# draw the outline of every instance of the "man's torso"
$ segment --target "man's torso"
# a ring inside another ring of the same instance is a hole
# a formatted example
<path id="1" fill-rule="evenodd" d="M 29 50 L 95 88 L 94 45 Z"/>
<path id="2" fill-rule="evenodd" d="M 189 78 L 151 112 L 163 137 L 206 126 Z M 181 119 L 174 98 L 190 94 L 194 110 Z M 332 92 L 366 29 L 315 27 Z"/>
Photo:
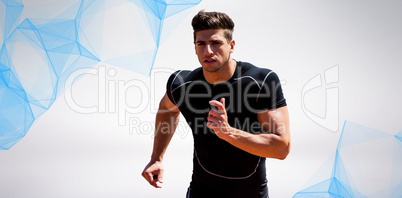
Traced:
<path id="1" fill-rule="evenodd" d="M 260 191 L 266 191 L 265 158 L 253 155 L 235 147 L 227 142 L 217 137 L 212 130 L 206 127 L 208 114 L 211 109 L 209 102 L 211 100 L 219 100 L 224 96 L 226 103 L 226 109 L 228 118 L 228 122 L 231 126 L 251 134 L 262 133 L 260 124 L 258 123 L 257 112 L 270 109 L 286 106 L 286 102 L 283 96 L 278 77 L 275 73 L 268 69 L 259 68 L 244 62 L 237 62 L 235 74 L 227 82 L 218 84 L 209 84 L 205 79 L 201 68 L 191 71 L 184 70 L 175 72 L 169 79 L 167 86 L 167 94 L 170 99 L 180 110 L 192 130 L 194 139 L 194 166 L 192 183 L 190 187 L 196 191 L 200 189 L 211 190 L 216 190 L 228 188 L 232 189 L 231 192 L 246 192 L 248 188 L 251 192 Z M 233 195 L 240 195 L 239 193 Z"/>

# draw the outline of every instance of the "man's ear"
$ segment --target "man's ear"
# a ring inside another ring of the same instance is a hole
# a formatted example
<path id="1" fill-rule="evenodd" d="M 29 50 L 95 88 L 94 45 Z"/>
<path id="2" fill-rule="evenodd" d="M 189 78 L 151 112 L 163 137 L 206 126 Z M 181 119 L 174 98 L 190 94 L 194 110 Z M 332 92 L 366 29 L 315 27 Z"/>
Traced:
<path id="1" fill-rule="evenodd" d="M 194 50 L 195 54 L 197 54 L 196 47 L 196 34 L 198 33 L 194 32 L 193 33 L 194 39 L 193 37 L 194 41 L 193 41 L 195 52 Z"/>
<path id="2" fill-rule="evenodd" d="M 230 53 L 233 53 L 234 52 L 235 40 L 231 40 L 229 44 L 230 44 L 231 48 L 230 51 Z"/>

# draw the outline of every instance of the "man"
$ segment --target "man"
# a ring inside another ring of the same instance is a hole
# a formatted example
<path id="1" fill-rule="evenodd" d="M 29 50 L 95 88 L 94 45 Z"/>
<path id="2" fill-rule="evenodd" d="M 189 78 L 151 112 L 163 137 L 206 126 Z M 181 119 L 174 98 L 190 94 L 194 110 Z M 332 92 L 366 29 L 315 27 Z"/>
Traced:
<path id="1" fill-rule="evenodd" d="M 163 156 L 176 128 L 180 113 L 182 113 L 193 132 L 194 142 L 193 174 L 191 182 L 187 192 L 187 197 L 240 197 L 255 198 L 268 197 L 268 192 L 265 163 L 265 158 L 285 159 L 290 149 L 290 136 L 288 116 L 288 111 L 279 80 L 277 75 L 270 70 L 256 67 L 249 63 L 236 61 L 230 57 L 236 42 L 231 38 L 234 27 L 233 21 L 225 13 L 200 11 L 192 20 L 194 35 L 195 50 L 202 67 L 192 71 L 181 70 L 172 74 L 167 83 L 167 91 L 160 103 L 159 110 L 156 116 L 156 127 L 153 151 L 150 162 L 145 168 L 142 175 L 153 187 L 160 188 L 163 181 Z"/>

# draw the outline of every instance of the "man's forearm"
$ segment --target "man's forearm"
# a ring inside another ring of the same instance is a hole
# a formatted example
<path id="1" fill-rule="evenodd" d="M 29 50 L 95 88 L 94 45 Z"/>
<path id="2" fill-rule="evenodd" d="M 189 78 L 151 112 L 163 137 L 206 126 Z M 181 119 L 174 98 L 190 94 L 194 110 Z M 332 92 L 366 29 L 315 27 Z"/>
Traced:
<path id="1" fill-rule="evenodd" d="M 163 157 L 166 150 L 177 126 L 179 120 L 180 112 L 178 108 L 172 103 L 166 93 L 160 103 L 158 112 L 156 116 L 155 127 L 155 133 L 153 151 L 151 156 L 151 160 L 142 172 L 142 176 L 153 186 L 157 188 L 161 188 L 160 182 L 161 184 L 163 181 L 163 175 L 164 169 L 162 163 Z"/>
<path id="2" fill-rule="evenodd" d="M 156 116 L 155 129 L 155 134 L 154 141 L 153 150 L 151 158 L 152 161 L 162 161 L 163 159 L 164 154 L 177 127 L 179 120 L 180 113 L 178 112 L 164 111 L 159 110 Z"/>
<path id="3" fill-rule="evenodd" d="M 263 157 L 281 159 L 285 159 L 288 154 L 290 150 L 290 130 L 289 125 L 288 112 L 287 107 L 283 107 L 279 109 L 261 112 L 257 115 L 259 122 L 261 126 L 261 130 L 271 132 L 269 133 L 252 134 L 229 126 L 229 133 L 222 137 L 224 139 L 233 145 L 239 148 L 255 155 Z"/>
<path id="4" fill-rule="evenodd" d="M 268 158 L 285 159 L 290 149 L 290 142 L 283 136 L 277 134 L 271 133 L 253 134 L 231 127 L 230 132 L 222 137 L 223 139 L 238 148 L 255 155 Z"/>
<path id="5" fill-rule="evenodd" d="M 215 100 L 210 101 L 210 105 L 216 106 L 219 110 L 213 109 L 210 110 L 208 118 L 207 127 L 213 130 L 218 137 L 228 142 L 234 146 L 245 151 L 258 156 L 270 158 L 285 159 L 290 150 L 290 135 L 288 113 L 287 106 L 272 110 L 261 111 L 257 115 L 258 121 L 261 126 L 261 130 L 265 131 L 269 131 L 273 133 L 252 134 L 232 127 L 228 124 L 225 106 L 225 99 L 221 98 L 220 102 Z"/>

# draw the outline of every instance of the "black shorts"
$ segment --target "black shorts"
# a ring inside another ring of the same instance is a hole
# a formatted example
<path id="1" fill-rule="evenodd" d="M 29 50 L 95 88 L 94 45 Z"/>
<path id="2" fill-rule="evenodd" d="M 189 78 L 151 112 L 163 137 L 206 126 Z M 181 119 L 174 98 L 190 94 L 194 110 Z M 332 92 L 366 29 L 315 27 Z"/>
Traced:
<path id="1" fill-rule="evenodd" d="M 245 194 L 236 192 L 237 193 L 232 193 L 230 189 L 229 189 L 224 190 L 227 192 L 222 191 L 204 190 L 199 190 L 191 189 L 191 187 L 189 187 L 187 191 L 186 198 L 235 198 L 262 198 L 268 198 L 268 187 L 266 186 L 261 188 L 261 191 L 257 192 L 256 191 L 254 195 L 249 193 Z"/>
<path id="2" fill-rule="evenodd" d="M 188 189 L 186 197 L 193 198 L 212 198 L 216 197 L 223 198 L 268 198 L 268 182 L 266 178 L 265 171 L 265 159 L 261 166 L 259 166 L 256 173 L 245 179 L 230 179 L 217 177 L 206 172 L 196 163 L 193 170 L 192 180 Z"/>

